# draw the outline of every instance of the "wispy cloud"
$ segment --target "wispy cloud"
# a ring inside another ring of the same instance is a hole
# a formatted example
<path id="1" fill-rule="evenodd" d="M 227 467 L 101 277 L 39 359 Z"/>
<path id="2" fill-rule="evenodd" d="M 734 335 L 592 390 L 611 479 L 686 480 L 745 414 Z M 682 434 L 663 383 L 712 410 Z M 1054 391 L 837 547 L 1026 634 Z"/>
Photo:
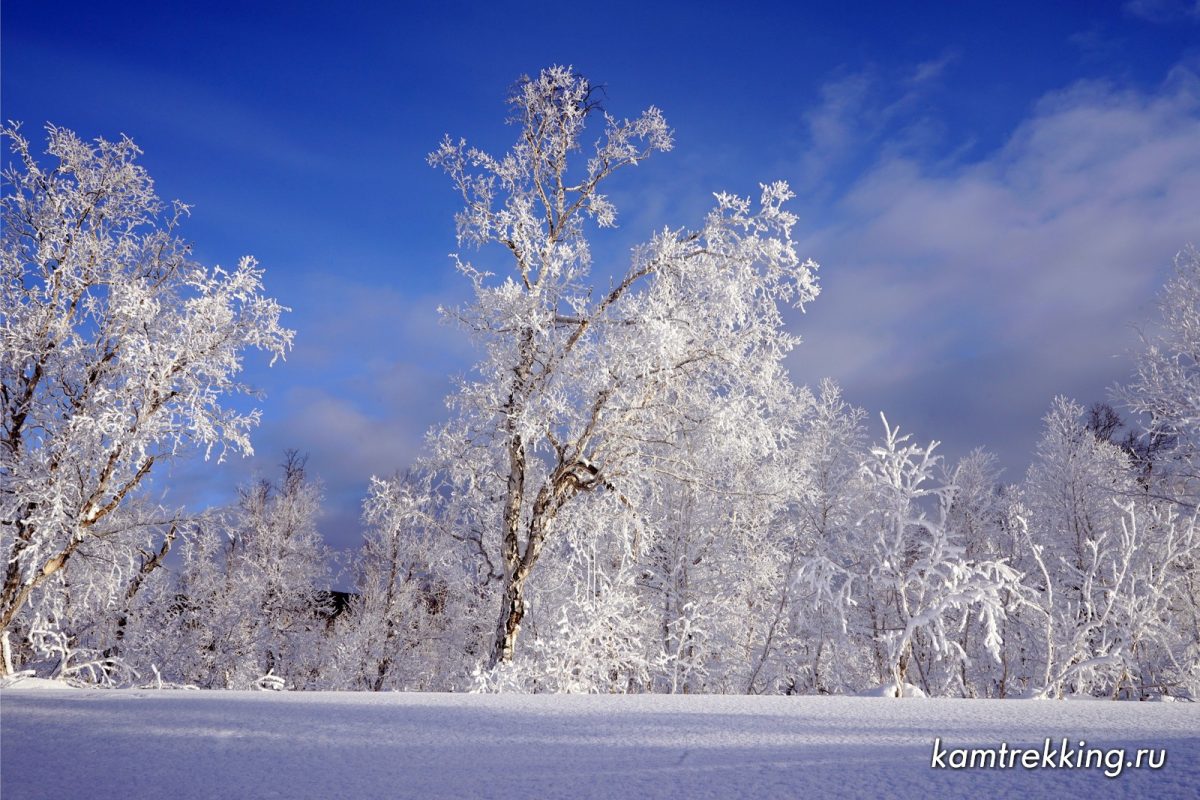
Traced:
<path id="1" fill-rule="evenodd" d="M 950 50 L 937 58 L 920 63 L 913 69 L 912 73 L 907 79 L 907 83 L 912 86 L 917 86 L 931 82 L 940 78 L 952 64 L 958 60 L 959 54 L 957 50 Z"/>
<path id="2" fill-rule="evenodd" d="M 262 426 L 253 435 L 255 454 L 251 459 L 233 458 L 221 465 L 196 460 L 179 464 L 174 475 L 174 500 L 196 508 L 232 502 L 235 487 L 255 477 L 274 476 L 287 448 L 307 454 L 310 474 L 324 484 L 325 502 L 320 527 L 328 542 L 335 547 L 352 547 L 360 542 L 359 510 L 371 475 L 389 475 L 413 466 L 421 452 L 427 430 L 446 416 L 444 400 L 452 388 L 453 375 L 465 372 L 473 362 L 471 346 L 462 333 L 440 322 L 437 305 L 458 303 L 458 297 L 404 293 L 389 286 L 360 283 L 339 275 L 323 274 L 300 280 L 292 293 L 299 310 L 290 322 L 298 331 L 295 348 L 285 363 L 257 376 L 267 389 Z"/>
<path id="3" fill-rule="evenodd" d="M 197 158 L 210 158 L 212 153 L 251 159 L 271 166 L 280 174 L 298 173 L 325 177 L 334 173 L 327 154 L 303 142 L 304 137 L 255 106 L 232 99 L 230 93 L 217 90 L 200 77 L 172 72 L 169 67 L 155 72 L 136 68 L 120 53 L 109 52 L 100 47 L 84 53 L 37 41 L 21 40 L 21 58 L 44 73 L 86 77 L 87 101 L 103 108 L 104 113 L 123 120 L 119 130 L 88 132 L 113 137 L 124 132 L 142 144 L 150 135 L 161 134 L 195 148 Z M 40 124 L 46 120 L 27 120 L 30 125 Z"/>
<path id="4" fill-rule="evenodd" d="M 1093 23 L 1092 25 L 1069 36 L 1068 43 L 1075 47 L 1084 61 L 1093 62 L 1103 62 L 1118 54 L 1125 45 L 1121 38 L 1108 33 L 1100 23 Z"/>
<path id="5" fill-rule="evenodd" d="M 1123 7 L 1124 11 L 1129 15 L 1160 24 L 1181 21 L 1200 21 L 1200 0 L 1128 0 Z"/>
<path id="6" fill-rule="evenodd" d="M 910 153 L 879 148 L 880 157 L 840 196 L 833 223 L 803 243 L 806 252 L 823 260 L 824 294 L 800 326 L 808 341 L 794 357 L 798 373 L 807 379 L 831 373 L 865 401 L 895 407 L 927 424 L 998 433 L 1011 462 L 1028 455 L 1028 443 L 1003 442 L 1005 431 L 1026 431 L 1055 393 L 1084 393 L 1083 401 L 1103 399 L 1104 386 L 1123 376 L 1127 365 L 1113 360 L 1136 344 L 1129 326 L 1152 313 L 1152 300 L 1175 251 L 1200 234 L 1200 77 L 1180 66 L 1153 92 L 1143 93 L 1094 82 L 1080 83 L 1043 97 L 1000 148 L 973 160 L 935 164 Z"/>
<path id="7" fill-rule="evenodd" d="M 799 176 L 796 189 L 818 201 L 826 201 L 843 188 L 847 172 L 861 167 L 864 157 L 899 148 L 923 147 L 936 137 L 940 124 L 926 110 L 930 96 L 938 90 L 946 73 L 958 59 L 957 51 L 949 50 L 937 58 L 918 64 L 898 76 L 884 76 L 876 68 L 844 73 L 826 82 L 819 92 L 819 102 L 804 117 L 804 152 L 796 166 Z"/>

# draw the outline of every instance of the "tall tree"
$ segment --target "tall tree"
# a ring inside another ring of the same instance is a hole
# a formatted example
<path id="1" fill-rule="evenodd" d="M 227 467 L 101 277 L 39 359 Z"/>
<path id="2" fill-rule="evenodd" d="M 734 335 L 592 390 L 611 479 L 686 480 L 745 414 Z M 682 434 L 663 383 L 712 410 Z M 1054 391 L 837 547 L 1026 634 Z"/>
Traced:
<path id="1" fill-rule="evenodd" d="M 145 170 L 135 163 L 140 152 L 131 140 L 85 142 L 68 130 L 48 125 L 47 164 L 41 164 L 15 126 L 3 129 L 15 156 L 3 176 L 4 190 L 0 205 L 0 403 L 3 427 L 0 431 L 0 550 L 6 558 L 0 596 L 0 636 L 6 641 L 9 628 L 34 591 L 45 585 L 83 546 L 94 552 L 128 531 L 116 513 L 156 467 L 198 446 L 206 453 L 251 452 L 249 433 L 260 415 L 223 404 L 228 396 L 248 390 L 237 380 L 246 348 L 259 348 L 278 358 L 289 348 L 293 333 L 280 325 L 281 305 L 262 295 L 262 272 L 248 256 L 231 272 L 194 263 L 176 230 L 188 207 L 161 203 Z"/>
<path id="2" fill-rule="evenodd" d="M 787 379 L 779 361 L 796 341 L 783 330 L 779 302 L 802 304 L 816 296 L 815 264 L 798 260 L 789 235 L 796 218 L 781 207 L 792 195 L 782 182 L 764 187 L 758 209 L 747 200 L 722 193 L 699 231 L 665 230 L 634 251 L 631 265 L 604 291 L 590 286 L 591 253 L 584 229 L 588 219 L 602 228 L 615 225 L 615 208 L 599 189 L 614 172 L 673 146 L 663 115 L 653 107 L 634 120 L 619 120 L 602 111 L 595 86 L 567 68 L 553 67 L 518 83 L 509 100 L 519 137 L 510 152 L 497 158 L 448 137 L 429 159 L 448 173 L 466 203 L 457 218 L 460 244 L 500 246 L 511 258 L 511 272 L 501 279 L 460 260 L 457 267 L 472 281 L 474 302 L 452 313 L 486 350 L 486 356 L 453 398 L 454 419 L 434 435 L 435 457 L 450 478 L 457 501 L 471 505 L 465 530 L 500 585 L 491 663 L 511 660 L 526 609 L 526 585 L 562 510 L 582 495 L 609 492 L 634 511 L 650 490 L 646 475 L 688 469 L 687 460 L 671 444 L 686 421 L 676 410 L 681 391 L 715 406 L 767 390 Z M 586 123 L 599 119 L 604 128 L 589 159 L 576 164 Z"/>

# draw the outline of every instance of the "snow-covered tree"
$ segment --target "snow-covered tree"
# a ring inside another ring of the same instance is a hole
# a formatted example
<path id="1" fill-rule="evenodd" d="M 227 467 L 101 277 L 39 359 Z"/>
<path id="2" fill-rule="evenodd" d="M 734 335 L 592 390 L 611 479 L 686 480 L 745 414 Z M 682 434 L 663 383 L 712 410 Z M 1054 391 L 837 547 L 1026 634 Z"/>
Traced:
<path id="1" fill-rule="evenodd" d="M 46 656 L 55 656 L 58 662 L 47 671 L 53 677 L 62 677 L 94 683 L 115 684 L 138 674 L 137 642 L 130 639 L 130 622 L 136 611 L 162 583 L 164 572 L 159 569 L 178 538 L 179 528 L 190 521 L 181 512 L 169 513 L 151 503 L 132 503 L 113 516 L 121 521 L 121 533 L 100 540 L 84 542 L 63 569 L 56 573 L 31 599 L 31 604 L 15 623 L 32 658 L 25 659 L 27 668 Z M 147 549 L 146 543 L 162 536 L 157 550 Z M 81 663 L 89 665 L 85 673 L 78 668 Z M 48 644 L 55 653 L 46 652 Z"/>
<path id="2" fill-rule="evenodd" d="M 983 650 L 998 662 L 1002 643 L 998 627 L 1006 615 L 1006 592 L 1020 580 L 1016 571 L 1002 561 L 989 559 L 969 560 L 948 520 L 956 489 L 952 483 L 938 486 L 933 476 L 941 457 L 934 455 L 936 441 L 925 447 L 911 443 L 884 419 L 885 438 L 873 447 L 861 470 L 866 486 L 866 513 L 860 522 L 864 547 L 868 549 L 864 602 L 878 646 L 877 657 L 899 692 L 904 692 L 908 683 L 918 681 L 924 693 L 942 689 L 930 674 L 934 666 L 946 667 L 965 657 L 953 627 L 963 616 L 953 613 L 968 609 L 979 616 L 985 631 Z"/>
<path id="3" fill-rule="evenodd" d="M 279 481 L 259 480 L 242 489 L 238 503 L 223 513 L 210 515 L 205 524 L 187 535 L 178 581 L 164 586 L 154 608 L 145 609 L 140 623 L 141 661 L 152 664 L 173 681 L 209 687 L 252 688 L 268 675 L 290 688 L 318 688 L 327 656 L 323 647 L 327 622 L 330 555 L 315 526 L 321 499 L 319 486 L 306 476 L 304 459 L 290 450 Z"/>
<path id="4" fill-rule="evenodd" d="M 1117 390 L 1118 395 L 1134 412 L 1148 416 L 1146 440 L 1168 442 L 1167 453 L 1160 460 L 1159 467 L 1166 467 L 1166 474 L 1158 477 L 1156 489 L 1194 511 L 1200 504 L 1200 251 L 1190 245 L 1178 254 L 1175 261 L 1175 274 L 1165 287 L 1160 300 L 1161 324 L 1157 334 L 1146 338 L 1144 351 L 1139 355 L 1134 382 Z"/>
<path id="5" fill-rule="evenodd" d="M 665 657 L 656 631 L 660 618 L 645 606 L 647 596 L 640 585 L 639 558 L 630 547 L 633 520 L 620 508 L 604 508 L 606 504 L 618 505 L 614 498 L 594 495 L 564 511 L 559 535 L 547 548 L 544 579 L 530 590 L 529 634 L 521 656 L 480 677 L 495 684 L 493 688 L 582 693 L 626 693 L 651 691 L 655 677 L 663 671 Z"/>
<path id="6" fill-rule="evenodd" d="M 429 159 L 448 173 L 466 202 L 458 218 L 459 241 L 465 245 L 498 245 L 511 258 L 511 272 L 499 278 L 460 260 L 457 267 L 472 281 L 474 301 L 449 314 L 471 332 L 487 354 L 452 400 L 453 420 L 433 435 L 433 463 L 446 474 L 463 523 L 459 528 L 499 584 L 491 663 L 511 660 L 527 607 L 527 583 L 564 510 L 589 494 L 608 493 L 637 514 L 655 491 L 654 476 L 667 472 L 686 475 L 694 464 L 675 443 L 688 421 L 677 410 L 685 392 L 690 406 L 720 407 L 770 391 L 787 379 L 779 361 L 796 341 L 783 330 L 779 303 L 802 304 L 816 296 L 815 264 L 798 260 L 789 235 L 795 218 L 782 207 L 792 195 L 783 183 L 763 187 L 760 205 L 723 193 L 699 230 L 665 230 L 634 251 L 631 265 L 605 289 L 593 284 L 585 224 L 615 225 L 615 208 L 599 190 L 612 173 L 672 146 L 672 137 L 659 110 L 652 108 L 630 122 L 602 113 L 593 85 L 569 69 L 556 66 L 519 82 L 509 102 L 520 134 L 512 150 L 499 158 L 447 138 Z M 604 127 L 590 157 L 575 164 L 586 124 L 598 119 Z"/>
<path id="7" fill-rule="evenodd" d="M 1121 515 L 1113 500 L 1128 497 L 1138 492 L 1127 455 L 1121 448 L 1099 437 L 1087 427 L 1084 407 L 1064 397 L 1057 397 L 1045 419 L 1043 434 L 1037 446 L 1037 457 L 1026 477 L 1025 500 L 1036 537 L 1047 545 L 1064 570 L 1084 570 L 1090 558 L 1089 541 L 1093 541 L 1103 532 L 1119 529 Z M 1078 591 L 1080 579 L 1062 574 L 1059 582 Z"/>
<path id="8" fill-rule="evenodd" d="M 444 690 L 455 687 L 455 680 L 464 680 L 475 664 L 470 662 L 470 645 L 480 637 L 468 629 L 477 615 L 470 604 L 477 602 L 474 581 L 461 553 L 436 546 L 445 541 L 427 481 L 411 474 L 385 479 L 373 478 L 362 514 L 367 530 L 362 547 L 354 557 L 355 595 L 334 633 L 336 653 L 331 678 L 337 688 L 362 689 Z"/>
<path id="9" fill-rule="evenodd" d="M 1074 580 L 1064 586 L 1054 586 L 1054 570 L 1064 560 L 1031 541 L 1031 557 L 1037 564 L 1043 582 L 1037 585 L 1036 606 L 1043 620 L 1046 649 L 1043 671 L 1030 677 L 1038 695 L 1062 697 L 1066 694 L 1086 694 L 1143 699 L 1153 695 L 1182 693 L 1194 696 L 1200 681 L 1200 640 L 1197 636 L 1196 566 L 1200 561 L 1200 536 L 1195 515 L 1183 518 L 1174 504 L 1142 499 L 1114 503 L 1119 513 L 1119 528 L 1104 529 L 1086 543 L 1090 558 L 1081 569 L 1068 570 Z"/>
<path id="10" fill-rule="evenodd" d="M 134 550 L 158 551 L 169 527 L 130 529 L 117 511 L 142 488 L 154 468 L 199 446 L 205 453 L 250 452 L 249 432 L 259 415 L 224 403 L 229 396 L 247 390 L 237 379 L 245 349 L 258 348 L 278 358 L 289 348 L 293 333 L 280 326 L 281 306 L 262 295 L 262 272 L 250 257 L 231 272 L 196 264 L 176 230 L 188 207 L 161 203 L 145 170 L 136 164 L 138 149 L 131 140 L 85 142 L 67 130 L 48 125 L 47 163 L 41 164 L 15 126 L 3 130 L 13 152 L 0 199 L 0 303 L 0 402 L 3 418 L 0 440 L 0 549 L 6 560 L 0 593 L 0 635 L 6 642 L 9 628 L 33 595 L 82 550 L 101 555 L 110 541 L 140 534 Z"/>
<path id="11" fill-rule="evenodd" d="M 1083 406 L 1057 397 L 1046 420 L 1035 463 L 1030 468 L 1023 491 L 1026 548 L 1020 560 L 1031 591 L 1023 614 L 1043 654 L 1028 679 L 1030 687 L 1043 695 L 1136 693 L 1190 686 L 1197 663 L 1196 569 L 1200 556 L 1196 549 L 1194 511 L 1182 516 L 1172 503 L 1145 489 L 1126 452 L 1089 427 Z"/>
<path id="12" fill-rule="evenodd" d="M 802 434 L 797 462 L 802 472 L 799 481 L 803 489 L 797 511 L 801 535 L 794 570 L 789 577 L 790 684 L 795 692 L 829 692 L 861 689 L 869 681 L 849 621 L 854 606 L 853 591 L 861 555 L 857 550 L 858 538 L 855 529 L 865 487 L 860 469 L 867 455 L 867 437 L 863 422 L 866 413 L 846 402 L 836 382 L 822 380 L 813 411 Z"/>
<path id="13" fill-rule="evenodd" d="M 947 526 L 963 549 L 963 556 L 970 562 L 1002 561 L 1013 566 L 1017 563 L 1019 544 L 1012 534 L 1010 500 L 1015 490 L 1001 484 L 1001 471 L 993 454 L 978 447 L 960 460 L 944 481 L 955 488 L 947 512 Z M 957 692 L 965 696 L 1004 696 L 1007 691 L 1009 653 L 1007 645 L 1020 599 L 1019 587 L 1015 581 L 1004 587 L 1003 606 L 1011 612 L 998 619 L 999 634 L 1005 644 L 996 660 L 988 650 L 989 637 L 996 634 L 988 627 L 989 621 L 967 608 L 961 609 L 950 626 L 956 629 L 958 671 L 947 676 Z"/>

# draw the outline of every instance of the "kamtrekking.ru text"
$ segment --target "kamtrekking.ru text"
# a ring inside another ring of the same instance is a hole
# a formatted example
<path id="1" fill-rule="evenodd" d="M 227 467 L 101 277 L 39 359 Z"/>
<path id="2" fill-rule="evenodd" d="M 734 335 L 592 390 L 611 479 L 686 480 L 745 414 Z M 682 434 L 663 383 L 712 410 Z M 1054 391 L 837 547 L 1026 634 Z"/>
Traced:
<path id="1" fill-rule="evenodd" d="M 997 747 L 975 748 L 945 748 L 939 736 L 934 741 L 930 768 L 941 769 L 1006 769 L 1021 768 L 1029 770 L 1040 769 L 1102 769 L 1107 778 L 1116 778 L 1127 768 L 1137 769 L 1141 768 L 1160 769 L 1166 764 L 1166 749 L 1087 748 L 1085 740 L 1078 740 L 1074 747 L 1068 737 L 1057 741 L 1047 737 L 1040 748 L 1028 747 L 1011 747 L 1004 741 Z"/>

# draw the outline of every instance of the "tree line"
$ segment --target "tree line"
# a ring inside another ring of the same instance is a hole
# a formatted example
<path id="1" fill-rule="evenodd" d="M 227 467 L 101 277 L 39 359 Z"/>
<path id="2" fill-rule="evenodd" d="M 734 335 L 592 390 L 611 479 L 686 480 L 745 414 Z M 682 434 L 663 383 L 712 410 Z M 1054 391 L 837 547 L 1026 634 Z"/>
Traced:
<path id="1" fill-rule="evenodd" d="M 153 503 L 141 484 L 158 465 L 201 449 L 206 457 L 248 452 L 258 413 L 234 410 L 244 352 L 253 347 L 282 358 L 292 340 L 252 258 L 231 272 L 196 264 L 176 231 L 187 206 L 161 203 L 131 141 L 89 143 L 51 126 L 45 167 L 15 126 L 4 130 L 14 152 L 3 194 L 3 484 L 0 517 L 6 563 L 0 610 L 5 673 L 26 669 L 104 685 L 146 684 L 233 688 L 912 694 L 983 697 L 1090 695 L 1118 697 L 1200 694 L 1200 254 L 1183 249 L 1129 383 L 1113 388 L 1112 405 L 1053 399 L 1032 464 L 1020 482 L 1004 483 L 995 458 L 981 449 L 952 464 L 881 417 L 873 423 L 829 379 L 812 388 L 792 383 L 783 361 L 800 340 L 784 326 L 783 311 L 818 299 L 817 265 L 796 255 L 787 184 L 765 184 L 755 199 L 720 193 L 699 227 L 660 230 L 604 281 L 594 277 L 589 231 L 616 225 L 608 178 L 675 144 L 662 113 L 653 107 L 630 121 L 608 113 L 595 86 L 566 67 L 519 80 L 509 98 L 516 143 L 499 157 L 447 137 L 429 157 L 462 197 L 455 265 L 471 289 L 467 302 L 442 313 L 470 335 L 482 357 L 449 398 L 450 417 L 430 432 L 423 456 L 407 472 L 371 480 L 363 506 L 364 544 L 344 561 L 354 592 L 331 594 L 333 561 L 316 528 L 322 494 L 299 453 L 289 453 L 278 477 L 245 486 L 232 506 L 192 514 Z M 497 275 L 471 262 L 470 249 L 509 265 Z"/>

